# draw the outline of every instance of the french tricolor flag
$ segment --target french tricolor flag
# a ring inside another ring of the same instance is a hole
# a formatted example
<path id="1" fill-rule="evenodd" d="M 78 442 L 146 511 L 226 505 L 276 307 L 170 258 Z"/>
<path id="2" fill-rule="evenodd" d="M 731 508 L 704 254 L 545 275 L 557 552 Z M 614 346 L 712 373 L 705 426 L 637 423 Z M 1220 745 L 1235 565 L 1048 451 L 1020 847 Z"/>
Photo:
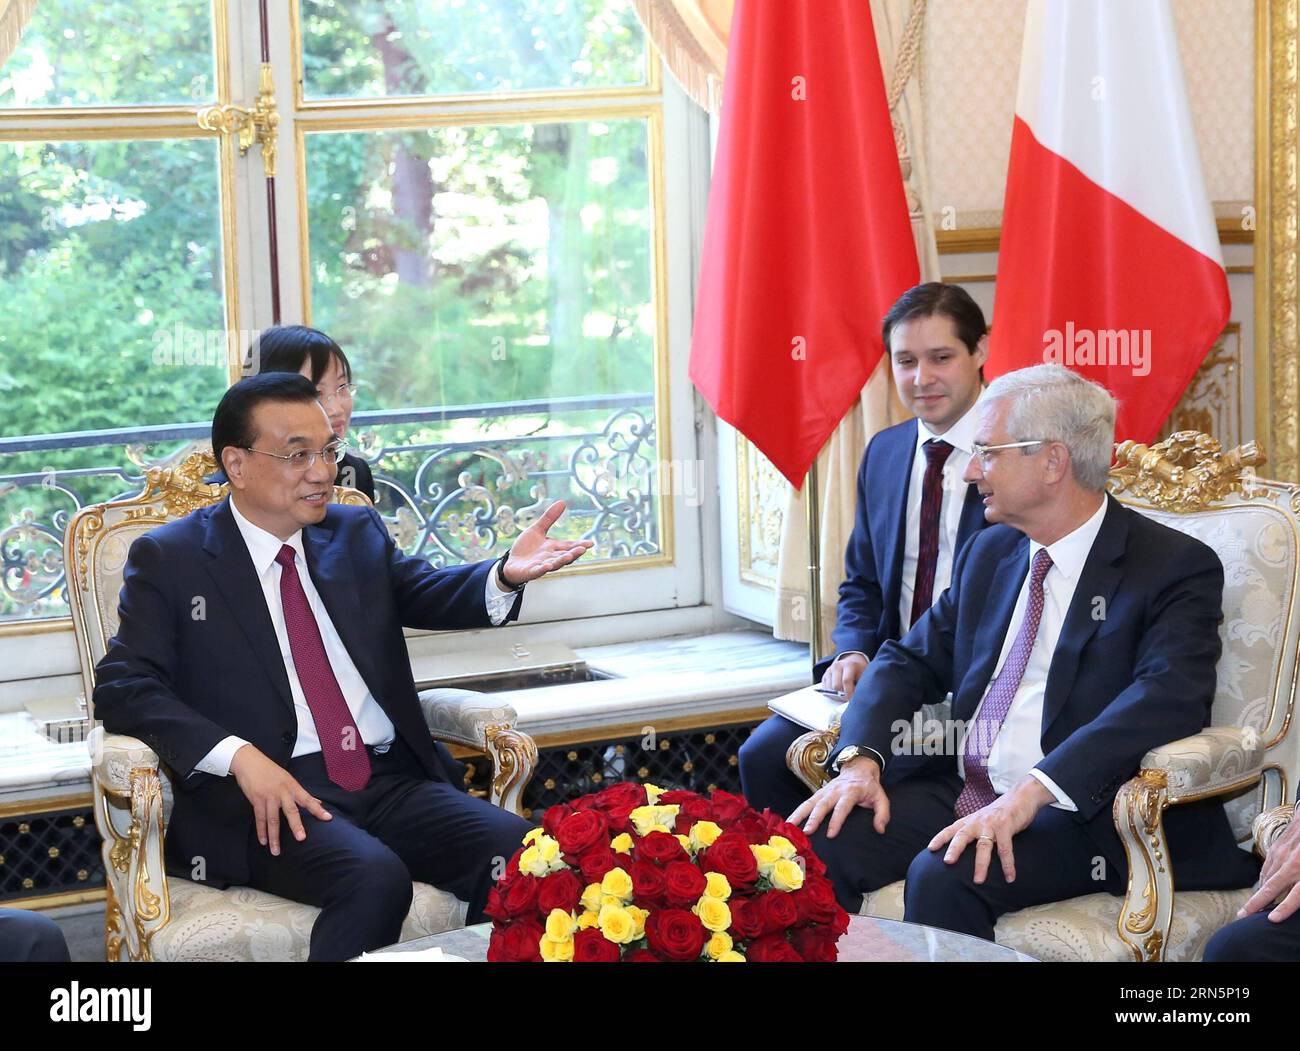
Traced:
<path id="1" fill-rule="evenodd" d="M 1120 401 L 1116 438 L 1149 442 L 1156 436 L 1230 316 L 1230 299 L 1215 221 L 1207 195 L 1187 100 L 1172 16 L 1168 0 L 1029 0 L 1005 200 L 988 369 L 991 375 L 1049 360 L 1064 364 L 1106 385 Z"/>

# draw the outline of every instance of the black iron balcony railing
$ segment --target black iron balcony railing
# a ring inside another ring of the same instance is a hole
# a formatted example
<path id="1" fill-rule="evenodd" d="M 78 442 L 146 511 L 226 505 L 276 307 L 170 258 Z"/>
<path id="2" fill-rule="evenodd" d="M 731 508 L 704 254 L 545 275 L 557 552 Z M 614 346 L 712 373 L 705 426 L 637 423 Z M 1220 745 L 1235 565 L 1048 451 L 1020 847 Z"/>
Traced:
<path id="1" fill-rule="evenodd" d="M 354 452 L 367 459 L 375 476 L 377 505 L 399 547 L 440 567 L 497 555 L 555 499 L 566 499 L 569 510 L 552 534 L 595 541 L 589 561 L 619 560 L 661 554 L 657 485 L 659 469 L 652 395 L 625 394 L 356 413 L 353 419 Z M 209 424 L 196 423 L 0 438 L 0 622 L 68 615 L 63 583 L 62 538 L 69 517 L 84 505 L 132 496 L 141 490 L 147 468 L 175 463 L 209 441 Z"/>

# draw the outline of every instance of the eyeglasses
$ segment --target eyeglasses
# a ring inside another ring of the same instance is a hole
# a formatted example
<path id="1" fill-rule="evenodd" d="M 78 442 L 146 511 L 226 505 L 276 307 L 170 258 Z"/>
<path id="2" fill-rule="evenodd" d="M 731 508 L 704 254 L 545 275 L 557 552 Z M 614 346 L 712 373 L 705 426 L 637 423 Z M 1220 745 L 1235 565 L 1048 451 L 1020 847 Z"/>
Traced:
<path id="1" fill-rule="evenodd" d="M 341 441 L 333 441 L 319 451 L 299 450 L 289 454 L 279 454 L 245 447 L 246 451 L 267 455 L 284 461 L 294 473 L 304 473 L 316 464 L 318 457 L 326 464 L 332 466 L 338 463 L 343 457 L 348 447 L 348 443 Z"/>
<path id="2" fill-rule="evenodd" d="M 991 458 L 990 454 L 999 451 L 1016 448 L 1026 448 L 1046 444 L 1048 440 L 1038 439 L 990 445 L 986 445 L 976 442 L 972 442 L 972 452 L 980 461 L 982 468 L 987 469 L 990 465 Z"/>
<path id="3" fill-rule="evenodd" d="M 322 403 L 326 403 L 337 398 L 343 401 L 351 401 L 358 388 L 358 384 L 354 382 L 348 382 L 338 386 L 334 391 L 328 392 L 318 392 L 318 400 Z"/>

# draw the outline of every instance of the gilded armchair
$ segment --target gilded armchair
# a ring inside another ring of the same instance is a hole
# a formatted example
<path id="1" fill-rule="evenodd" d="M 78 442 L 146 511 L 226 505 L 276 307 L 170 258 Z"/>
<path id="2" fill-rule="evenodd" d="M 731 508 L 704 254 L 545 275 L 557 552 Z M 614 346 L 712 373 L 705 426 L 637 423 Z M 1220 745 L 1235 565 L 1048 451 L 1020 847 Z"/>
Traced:
<path id="1" fill-rule="evenodd" d="M 172 800 L 169 770 L 143 742 L 96 727 L 90 738 L 94 805 L 106 874 L 106 950 L 109 961 L 305 960 L 317 909 L 245 887 L 220 890 L 164 873 L 164 838 Z M 149 469 L 144 490 L 135 498 L 82 508 L 68 522 L 64 544 L 65 571 L 85 697 L 93 698 L 94 667 L 117 628 L 117 604 L 127 552 L 137 535 L 224 497 L 226 487 L 201 480 L 216 469 L 212 454 L 201 450 L 174 467 Z M 432 689 L 418 697 L 433 738 L 484 752 L 493 763 L 491 802 L 517 812 L 537 758 L 533 740 L 514 727 L 515 711 L 471 690 Z M 401 931 L 403 941 L 454 928 L 464 923 L 465 903 L 431 886 L 415 882 L 412 906 Z M 335 486 L 336 502 L 369 506 L 366 496 L 355 490 Z"/>
<path id="2" fill-rule="evenodd" d="M 1260 818 L 1256 838 L 1279 834 L 1279 818 L 1263 819 L 1269 807 L 1293 797 L 1300 764 L 1300 735 L 1293 729 L 1300 619 L 1296 615 L 1300 568 L 1300 486 L 1255 478 L 1252 468 L 1264 459 L 1254 443 L 1226 453 L 1208 435 L 1186 430 L 1152 447 L 1126 442 L 1119 445 L 1108 488 L 1119 501 L 1163 523 L 1197 537 L 1219 553 L 1225 572 L 1223 643 L 1210 725 L 1199 734 L 1152 749 L 1116 797 L 1112 813 L 1129 861 L 1128 888 L 1123 899 L 1100 893 L 1007 914 L 996 925 L 996 941 L 1045 960 L 1198 960 L 1213 931 L 1231 921 L 1251 891 L 1175 892 L 1162 818 L 1167 808 L 1207 797 L 1222 798 L 1241 848 L 1250 849 L 1252 822 Z M 838 715 L 823 706 L 798 719 L 814 728 L 794 742 L 786 755 L 789 768 L 812 789 L 826 781 L 825 761 L 838 739 Z M 866 896 L 863 914 L 902 918 L 902 881 Z"/>

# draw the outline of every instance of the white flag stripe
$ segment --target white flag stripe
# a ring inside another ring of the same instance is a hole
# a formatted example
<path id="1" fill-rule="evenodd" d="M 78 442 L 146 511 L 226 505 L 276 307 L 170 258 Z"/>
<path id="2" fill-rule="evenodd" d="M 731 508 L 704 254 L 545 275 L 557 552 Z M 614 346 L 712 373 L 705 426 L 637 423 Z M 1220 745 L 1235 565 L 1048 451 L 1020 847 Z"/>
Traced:
<path id="1" fill-rule="evenodd" d="M 1205 184 L 1185 89 L 1176 33 L 1168 0 L 1028 0 L 1016 111 L 1038 141 L 1099 185 L 1173 235 L 1222 265 L 1220 243 Z"/>

